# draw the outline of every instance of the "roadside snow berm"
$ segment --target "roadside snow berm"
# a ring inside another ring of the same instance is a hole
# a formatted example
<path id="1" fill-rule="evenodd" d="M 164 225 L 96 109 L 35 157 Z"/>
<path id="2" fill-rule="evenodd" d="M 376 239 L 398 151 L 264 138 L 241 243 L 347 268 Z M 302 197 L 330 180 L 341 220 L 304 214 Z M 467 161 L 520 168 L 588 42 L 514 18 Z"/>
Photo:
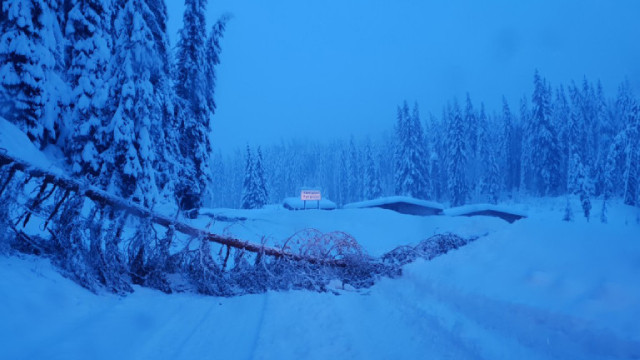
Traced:
<path id="1" fill-rule="evenodd" d="M 526 213 L 508 207 L 491 204 L 471 204 L 463 206 L 451 208 L 444 210 L 444 214 L 450 216 L 465 216 L 469 217 L 474 216 L 491 216 L 500 218 L 510 223 L 512 223 L 523 218 L 528 217 Z"/>
<path id="2" fill-rule="evenodd" d="M 343 209 L 374 208 L 374 207 L 387 209 L 404 214 L 424 216 L 443 214 L 444 206 L 436 202 L 421 200 L 406 196 L 392 196 L 390 197 L 386 197 L 359 202 L 351 203 L 344 205 Z"/>

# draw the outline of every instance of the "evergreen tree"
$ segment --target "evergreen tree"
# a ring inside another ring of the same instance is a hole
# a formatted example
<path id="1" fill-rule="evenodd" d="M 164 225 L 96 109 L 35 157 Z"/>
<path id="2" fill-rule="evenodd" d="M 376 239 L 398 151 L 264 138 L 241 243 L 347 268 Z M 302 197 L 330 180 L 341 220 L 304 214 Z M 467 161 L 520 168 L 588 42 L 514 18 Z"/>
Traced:
<path id="1" fill-rule="evenodd" d="M 560 185 L 560 152 L 558 145 L 557 133 L 551 118 L 550 95 L 550 89 L 545 80 L 541 78 L 537 70 L 534 76 L 534 92 L 532 97 L 533 111 L 532 109 L 530 129 L 532 135 L 531 142 L 531 150 L 534 156 L 531 156 L 534 185 L 537 192 L 542 195 L 554 194 L 558 192 Z"/>
<path id="2" fill-rule="evenodd" d="M 527 98 L 523 97 L 520 101 L 520 121 L 522 129 L 520 160 L 520 179 L 519 188 L 522 190 L 531 188 L 532 178 L 532 164 L 531 160 L 532 156 L 532 144 L 531 121 L 531 114 L 528 103 Z"/>
<path id="3" fill-rule="evenodd" d="M 101 153 L 105 151 L 108 145 L 100 132 L 104 117 L 108 115 L 105 108 L 109 93 L 108 83 L 106 79 L 111 52 L 110 35 L 110 16 L 111 12 L 110 3 L 103 0 L 70 0 L 66 16 L 67 22 L 65 29 L 65 34 L 69 44 L 66 53 L 68 67 L 66 73 L 66 78 L 71 88 L 71 98 L 70 121 L 72 128 L 66 151 L 73 173 L 81 176 L 88 175 L 92 178 L 98 178 L 103 164 Z"/>
<path id="4" fill-rule="evenodd" d="M 241 209 L 251 209 L 255 208 L 255 200 L 253 197 L 255 194 L 255 190 L 254 186 L 255 184 L 254 176 L 255 178 L 254 170 L 255 168 L 253 164 L 252 156 L 250 147 L 247 144 L 246 153 L 246 159 L 245 174 L 243 183 L 242 192 Z"/>
<path id="5" fill-rule="evenodd" d="M 445 117 L 440 121 L 434 116 L 431 113 L 428 124 L 426 127 L 426 153 L 428 160 L 428 169 L 430 184 L 429 191 L 431 196 L 436 200 L 440 200 L 444 195 L 446 184 L 443 166 L 445 153 L 444 148 L 445 139 L 443 125 L 445 122 Z"/>
<path id="6" fill-rule="evenodd" d="M 260 147 L 258 147 L 256 159 L 254 165 L 254 175 L 255 173 L 254 179 L 255 183 L 253 187 L 255 190 L 255 204 L 257 208 L 261 208 L 269 202 L 269 196 L 265 179 L 265 175 L 263 165 L 264 162 L 262 152 Z"/>
<path id="7" fill-rule="evenodd" d="M 158 101 L 157 91 L 153 83 L 153 76 L 158 73 L 160 55 L 154 41 L 153 26 L 157 20 L 146 2 L 142 0 L 127 0 L 118 8 L 114 24 L 115 32 L 115 42 L 114 46 L 115 60 L 112 65 L 114 85 L 111 107 L 115 110 L 110 122 L 104 129 L 108 140 L 113 143 L 104 158 L 110 161 L 103 164 L 102 174 L 108 178 L 109 187 L 119 196 L 132 199 L 147 207 L 152 207 L 159 197 L 154 167 L 158 152 L 154 142 L 161 141 L 154 131 L 162 128 L 162 108 Z"/>
<path id="8" fill-rule="evenodd" d="M 498 160 L 499 154 L 498 150 L 500 144 L 497 142 L 492 142 L 488 141 L 483 145 L 487 147 L 487 159 L 485 162 L 486 167 L 484 180 L 485 188 L 484 193 L 489 197 L 489 202 L 496 204 L 499 199 L 502 186 L 500 168 Z M 492 136 L 489 133 L 488 136 Z"/>
<path id="9" fill-rule="evenodd" d="M 572 149 L 572 135 L 571 131 L 574 131 L 573 124 L 575 124 L 571 115 L 570 107 L 566 97 L 564 87 L 560 86 L 557 90 L 555 99 L 553 105 L 553 117 L 554 125 L 558 132 L 558 146 L 560 150 L 560 165 L 559 174 L 561 178 L 560 181 L 561 186 L 559 190 L 562 191 L 567 183 L 567 177 L 570 155 L 576 149 Z"/>
<path id="10" fill-rule="evenodd" d="M 471 191 L 473 196 L 478 192 L 479 180 L 481 166 L 478 160 L 478 140 L 479 114 L 476 113 L 469 93 L 467 91 L 466 96 L 466 101 L 464 113 L 464 121 L 465 141 L 467 153 L 467 163 L 468 165 L 466 177 Z"/>
<path id="11" fill-rule="evenodd" d="M 623 175 L 624 189 L 623 195 L 625 204 L 632 205 L 640 205 L 637 201 L 640 191 L 640 129 L 640 105 L 634 100 L 633 106 L 629 110 L 626 117 L 625 139 L 626 144 L 625 151 L 625 159 Z"/>
<path id="12" fill-rule="evenodd" d="M 428 160 L 425 148 L 425 141 L 417 103 L 414 106 L 412 114 L 410 116 L 408 104 L 405 101 L 402 108 L 398 110 L 398 122 L 396 128 L 396 170 L 395 174 L 396 186 L 396 194 L 410 196 L 418 198 L 428 198 L 428 170 L 426 165 Z"/>
<path id="13" fill-rule="evenodd" d="M 574 190 L 574 194 L 578 195 L 582 206 L 585 217 L 589 222 L 592 205 L 591 206 L 590 196 L 592 192 L 592 185 L 591 181 L 588 176 L 588 172 L 585 168 L 578 154 L 574 154 L 574 160 L 572 161 L 575 165 L 575 178 L 576 186 Z"/>
<path id="14" fill-rule="evenodd" d="M 216 109 L 216 105 L 214 97 L 216 84 L 216 67 L 220 62 L 221 44 L 221 40 L 224 34 L 227 24 L 230 19 L 230 15 L 225 14 L 219 18 L 213 26 L 207 38 L 206 51 L 206 78 L 208 91 L 205 93 L 207 97 L 206 101 L 211 114 L 214 114 Z"/>
<path id="15" fill-rule="evenodd" d="M 491 159 L 490 142 L 496 141 L 494 139 L 490 139 L 488 127 L 488 121 L 483 103 L 481 103 L 480 111 L 477 117 L 476 156 L 475 154 L 477 183 L 475 189 L 476 195 L 483 194 L 489 194 L 490 179 L 489 181 L 490 172 L 493 171 L 491 162 L 496 162 L 495 158 Z"/>
<path id="16" fill-rule="evenodd" d="M 219 41 L 226 24 L 226 19 L 222 19 L 215 25 L 209 38 L 207 39 L 205 15 L 207 0 L 185 0 L 185 10 L 183 20 L 184 27 L 180 31 L 177 49 L 176 92 L 179 99 L 178 107 L 180 134 L 180 153 L 184 161 L 180 176 L 181 182 L 178 186 L 177 195 L 182 210 L 198 209 L 207 193 L 212 180 L 209 157 L 211 153 L 210 132 L 210 119 L 215 109 L 213 94 L 214 89 L 209 86 L 215 85 L 215 73 L 214 68 L 219 62 Z"/>
<path id="17" fill-rule="evenodd" d="M 515 159 L 516 155 L 514 149 L 515 136 L 514 131 L 513 117 L 506 98 L 503 95 L 502 100 L 503 135 L 502 150 L 505 159 L 504 164 L 504 172 L 505 186 L 507 191 L 512 191 L 513 189 L 518 183 L 515 178 L 516 170 L 516 163 Z"/>
<path id="18" fill-rule="evenodd" d="M 180 140 L 179 131 L 180 124 L 176 104 L 177 100 L 172 75 L 174 63 L 167 33 L 167 26 L 168 18 L 166 5 L 164 0 L 146 0 L 153 16 L 149 18 L 149 24 L 152 32 L 155 49 L 156 64 L 151 72 L 150 81 L 154 89 L 155 101 L 159 111 L 153 113 L 153 123 L 162 125 L 149 130 L 155 152 L 154 168 L 156 172 L 156 182 L 162 197 L 161 201 L 176 206 L 176 199 L 175 195 L 179 176 L 184 166 L 184 160 L 180 153 L 179 144 Z"/>
<path id="19" fill-rule="evenodd" d="M 370 142 L 368 141 L 365 148 L 365 193 L 364 199 L 374 199 L 378 198 L 382 196 L 382 188 L 380 182 L 380 172 L 378 167 L 375 161 L 373 156 Z"/>
<path id="20" fill-rule="evenodd" d="M 361 200 L 363 186 L 361 179 L 362 178 L 361 173 L 360 158 L 353 134 L 350 138 L 348 152 L 349 152 L 347 174 L 347 196 L 348 202 L 352 202 Z"/>
<path id="21" fill-rule="evenodd" d="M 449 122 L 447 135 L 448 157 L 447 170 L 449 194 L 451 206 L 459 206 L 464 205 L 468 197 L 468 189 L 466 181 L 465 172 L 467 165 L 467 158 L 465 142 L 465 135 L 464 124 L 457 101 L 454 101 L 452 112 L 449 116 Z"/>
<path id="22" fill-rule="evenodd" d="M 58 18 L 59 0 L 5 0 L 1 3 L 0 44 L 0 115 L 20 127 L 36 145 L 42 148 L 49 143 L 56 142 L 61 130 L 61 109 L 65 103 L 64 95 L 68 93 L 66 86 L 61 77 L 63 64 L 62 37 Z"/>

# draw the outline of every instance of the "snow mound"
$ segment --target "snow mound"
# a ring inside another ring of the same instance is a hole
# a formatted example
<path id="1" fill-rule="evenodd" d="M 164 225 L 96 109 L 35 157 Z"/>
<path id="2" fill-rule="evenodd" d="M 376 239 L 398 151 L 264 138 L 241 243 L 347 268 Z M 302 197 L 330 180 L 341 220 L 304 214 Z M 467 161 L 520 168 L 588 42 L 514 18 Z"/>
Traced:
<path id="1" fill-rule="evenodd" d="M 528 217 L 527 213 L 505 206 L 490 204 L 472 204 L 451 208 L 444 210 L 444 214 L 450 216 L 476 216 L 481 215 L 499 217 L 507 221 L 511 222 Z"/>
<path id="2" fill-rule="evenodd" d="M 317 201 L 309 201 L 305 202 L 299 198 L 294 197 L 284 198 L 283 207 L 290 210 L 309 210 L 313 209 L 328 210 L 333 210 L 337 208 L 336 204 L 330 200 L 324 199 Z"/>
<path id="3" fill-rule="evenodd" d="M 371 200 L 346 204 L 343 208 L 348 209 L 356 209 L 377 207 L 392 210 L 400 213 L 414 215 L 438 215 L 442 213 L 444 209 L 443 205 L 439 203 L 430 201 L 416 199 L 411 197 L 403 196 L 391 196 Z"/>

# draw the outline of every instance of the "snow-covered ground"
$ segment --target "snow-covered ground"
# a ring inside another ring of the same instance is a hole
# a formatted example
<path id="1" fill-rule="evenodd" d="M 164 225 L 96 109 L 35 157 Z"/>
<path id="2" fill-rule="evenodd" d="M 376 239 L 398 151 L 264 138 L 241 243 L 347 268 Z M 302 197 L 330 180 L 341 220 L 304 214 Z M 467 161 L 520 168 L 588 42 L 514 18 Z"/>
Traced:
<path id="1" fill-rule="evenodd" d="M 637 209 L 611 203 L 608 224 L 581 219 L 577 202 L 574 207 L 575 222 L 562 222 L 565 198 L 532 200 L 519 207 L 530 216 L 513 224 L 492 217 L 409 216 L 382 209 L 316 210 L 294 212 L 275 207 L 255 211 L 215 209 L 207 213 L 247 219 L 235 222 L 215 221 L 212 228 L 249 239 L 266 235 L 276 242 L 308 226 L 324 231 L 342 230 L 350 233 L 373 255 L 378 256 L 400 245 L 413 244 L 436 233 L 452 232 L 467 236 L 481 236 L 476 242 L 429 261 L 420 260 L 405 267 L 402 278 L 384 279 L 369 289 L 358 291 L 335 289 L 338 294 L 303 291 L 273 292 L 229 298 L 210 297 L 185 293 L 168 295 L 141 287 L 127 297 L 89 292 L 59 275 L 46 260 L 30 257 L 0 257 L 0 359 L 169 359 L 178 358 L 255 359 L 344 358 L 384 359 L 448 358 L 457 359 L 610 359 L 640 358 L 640 228 Z M 211 222 L 210 214 L 198 220 L 202 225 Z M 601 203 L 595 203 L 596 214 Z"/>

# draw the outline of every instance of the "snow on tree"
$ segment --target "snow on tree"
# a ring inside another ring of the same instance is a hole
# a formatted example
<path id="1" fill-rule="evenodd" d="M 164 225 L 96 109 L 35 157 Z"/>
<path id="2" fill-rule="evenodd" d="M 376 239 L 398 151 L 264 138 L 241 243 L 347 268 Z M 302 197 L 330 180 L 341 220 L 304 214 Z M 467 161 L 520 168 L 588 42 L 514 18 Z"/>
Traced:
<path id="1" fill-rule="evenodd" d="M 113 72 L 114 87 L 112 95 L 114 114 L 105 130 L 113 142 L 107 154 L 103 172 L 109 178 L 109 188 L 119 196 L 131 199 L 151 208 L 159 196 L 155 175 L 154 163 L 157 158 L 156 138 L 153 131 L 162 127 L 162 108 L 158 101 L 156 90 L 152 81 L 160 66 L 159 61 L 158 49 L 155 45 L 152 26 L 156 20 L 153 13 L 144 0 L 127 0 L 118 8 L 114 23 L 115 33 Z"/>
<path id="2" fill-rule="evenodd" d="M 269 194 L 267 189 L 267 185 L 265 179 L 265 174 L 263 164 L 264 162 L 261 148 L 258 146 L 256 160 L 254 164 L 254 179 L 256 183 L 254 187 L 256 192 L 255 198 L 256 205 L 259 209 L 269 202 Z"/>
<path id="3" fill-rule="evenodd" d="M 486 168 L 484 172 L 484 180 L 485 188 L 484 192 L 488 197 L 490 202 L 494 204 L 498 202 L 502 185 L 500 167 L 498 159 L 500 155 L 499 151 L 500 147 L 500 143 L 495 141 L 493 142 L 488 141 L 483 145 L 487 147 L 487 160 L 484 161 Z M 497 133 L 492 135 L 489 131 L 488 136 L 493 138 L 497 137 Z M 493 128 L 499 129 L 499 126 L 493 126 Z"/>
<path id="4" fill-rule="evenodd" d="M 531 128 L 531 115 L 527 99 L 526 97 L 522 97 L 520 101 L 520 122 L 522 127 L 522 131 L 520 159 L 520 181 L 519 188 L 522 190 L 530 188 L 532 180 L 532 166 L 531 159 L 532 155 Z"/>
<path id="5" fill-rule="evenodd" d="M 0 115 L 17 125 L 26 133 L 34 144 L 42 148 L 57 141 L 62 127 L 61 118 L 62 109 L 65 105 L 66 84 L 60 79 L 63 65 L 62 36 L 57 13 L 60 5 L 57 0 L 4 0 L 1 5 L 0 44 Z"/>
<path id="6" fill-rule="evenodd" d="M 109 145 L 100 132 L 104 118 L 107 114 L 105 107 L 109 94 L 109 84 L 106 80 L 109 61 L 111 57 L 110 30 L 110 17 L 111 12 L 110 3 L 103 0 L 71 0 L 66 14 L 67 22 L 65 28 L 65 35 L 69 43 L 66 53 L 68 67 L 66 71 L 66 78 L 71 88 L 71 107 L 69 116 L 71 125 L 71 133 L 66 144 L 67 161 L 71 164 L 73 173 L 81 176 L 88 175 L 92 178 L 98 178 L 102 167 L 102 154 Z"/>
<path id="7" fill-rule="evenodd" d="M 435 200 L 439 200 L 444 196 L 446 183 L 444 167 L 444 158 L 445 154 L 444 149 L 444 142 L 445 142 L 443 129 L 445 121 L 444 116 L 441 121 L 431 114 L 425 127 L 426 137 L 425 135 L 426 149 L 426 154 L 428 158 L 428 170 L 430 182 L 430 186 L 429 190 L 431 195 Z"/>
<path id="8" fill-rule="evenodd" d="M 593 191 L 592 187 L 592 183 L 588 176 L 588 172 L 578 154 L 574 154 L 572 162 L 574 167 L 575 167 L 574 171 L 575 183 L 573 193 L 579 197 L 583 211 L 587 221 L 589 221 L 592 207 L 590 197 Z"/>
<path id="9" fill-rule="evenodd" d="M 534 77 L 534 92 L 532 96 L 532 103 L 533 107 L 530 120 L 531 148 L 531 158 L 534 189 L 539 195 L 557 194 L 560 187 L 560 150 L 558 145 L 557 132 L 554 126 L 551 116 L 550 91 L 549 86 L 536 70 Z"/>
<path id="10" fill-rule="evenodd" d="M 429 197 L 428 190 L 429 186 L 428 181 L 429 177 L 427 165 L 428 159 L 425 147 L 425 141 L 417 103 L 414 105 L 413 112 L 409 114 L 409 106 L 405 100 L 402 108 L 398 108 L 398 118 L 396 128 L 396 146 L 395 157 L 396 165 L 395 176 L 396 194 L 401 195 L 405 195 L 423 199 Z"/>
<path id="11" fill-rule="evenodd" d="M 364 182 L 365 186 L 365 190 L 364 194 L 366 199 L 374 199 L 378 198 L 382 196 L 382 188 L 380 182 L 380 173 L 379 168 L 375 160 L 373 155 L 370 141 L 367 142 L 365 149 L 365 178 Z"/>
<path id="12" fill-rule="evenodd" d="M 246 150 L 246 159 L 245 174 L 243 183 L 242 192 L 241 209 L 251 209 L 255 208 L 253 196 L 255 195 L 255 191 L 254 187 L 255 183 L 254 176 L 255 176 L 251 150 L 248 144 Z"/>
<path id="13" fill-rule="evenodd" d="M 467 155 L 467 150 L 465 142 L 465 127 L 458 103 L 454 100 L 454 105 L 450 110 L 447 137 L 448 156 L 447 161 L 447 170 L 449 197 L 451 206 L 459 206 L 464 205 L 468 197 L 468 189 L 466 181 Z"/>
<path id="14" fill-rule="evenodd" d="M 261 208 L 268 203 L 268 193 L 265 178 L 263 163 L 264 162 L 261 149 L 258 148 L 256 156 L 252 154 L 251 148 L 247 144 L 246 153 L 246 159 L 245 174 L 243 184 L 241 206 L 244 209 L 257 209 Z"/>
<path id="15" fill-rule="evenodd" d="M 468 147 L 469 153 L 475 155 L 477 151 L 478 127 L 478 115 L 475 110 L 469 93 L 467 91 L 466 96 L 464 118 L 466 141 Z"/>
<path id="16" fill-rule="evenodd" d="M 559 173 L 561 177 L 560 182 L 562 185 L 559 190 L 566 190 L 564 187 L 568 181 L 566 177 L 568 171 L 570 155 L 576 150 L 572 148 L 572 131 L 576 130 L 572 127 L 575 123 L 574 119 L 571 115 L 571 109 L 563 86 L 560 86 L 556 91 L 556 95 L 553 104 L 553 117 L 554 125 L 558 132 L 558 145 L 561 153 L 560 158 L 560 168 Z"/>
<path id="17" fill-rule="evenodd" d="M 346 172 L 347 176 L 347 198 L 348 202 L 358 201 L 362 199 L 362 191 L 363 187 L 360 156 L 358 148 L 356 144 L 354 136 L 352 135 L 349 140 L 348 153 L 348 159 Z"/>
<path id="18" fill-rule="evenodd" d="M 227 24 L 231 17 L 230 15 L 226 14 L 221 16 L 212 27 L 207 39 L 206 50 L 206 73 L 207 89 L 210 89 L 206 93 L 208 107 L 211 114 L 214 114 L 216 109 L 216 105 L 214 97 L 216 84 L 216 67 L 220 62 L 221 44 L 221 40 L 224 34 Z"/>
<path id="19" fill-rule="evenodd" d="M 172 76 L 174 61 L 168 38 L 167 27 L 168 18 L 166 5 L 164 0 L 146 0 L 152 15 L 148 23 L 152 32 L 156 63 L 151 74 L 150 81 L 154 89 L 155 101 L 159 111 L 153 114 L 154 122 L 162 125 L 151 128 L 150 133 L 156 154 L 154 165 L 157 186 L 161 197 L 160 201 L 170 204 L 173 208 L 176 204 L 175 194 L 179 175 L 183 166 L 183 162 L 179 147 L 180 140 L 179 133 L 179 117 L 175 115 L 178 109 L 175 105 L 177 100 Z"/>
<path id="20" fill-rule="evenodd" d="M 504 155 L 504 172 L 505 186 L 507 191 L 511 191 L 515 186 L 518 183 L 515 178 L 515 173 L 514 169 L 516 165 L 514 159 L 515 155 L 513 150 L 514 144 L 514 131 L 513 116 L 506 99 L 503 95 L 502 100 L 502 112 L 503 134 L 503 138 L 501 150 Z"/>
<path id="21" fill-rule="evenodd" d="M 176 86 L 176 94 L 180 100 L 178 113 L 180 130 L 180 152 L 184 162 L 180 174 L 180 183 L 177 187 L 177 196 L 182 210 L 189 210 L 198 209 L 202 204 L 203 199 L 209 192 L 208 188 L 212 180 L 209 157 L 212 151 L 210 139 L 211 128 L 210 121 L 216 106 L 213 100 L 213 94 L 214 89 L 209 87 L 215 84 L 215 76 L 214 67 L 219 61 L 219 41 L 227 21 L 222 19 L 215 25 L 209 38 L 207 38 L 205 16 L 207 0 L 185 0 L 185 10 L 183 18 L 183 27 L 180 32 L 177 47 Z"/>
<path id="22" fill-rule="evenodd" d="M 489 126 L 487 116 L 485 110 L 484 103 L 481 103 L 480 110 L 476 118 L 476 152 L 475 156 L 476 168 L 476 175 L 477 181 L 475 184 L 475 196 L 489 193 L 489 173 L 493 170 L 491 162 L 496 162 L 495 158 L 491 159 L 490 143 L 496 142 L 496 139 L 492 139 L 489 133 Z"/>

